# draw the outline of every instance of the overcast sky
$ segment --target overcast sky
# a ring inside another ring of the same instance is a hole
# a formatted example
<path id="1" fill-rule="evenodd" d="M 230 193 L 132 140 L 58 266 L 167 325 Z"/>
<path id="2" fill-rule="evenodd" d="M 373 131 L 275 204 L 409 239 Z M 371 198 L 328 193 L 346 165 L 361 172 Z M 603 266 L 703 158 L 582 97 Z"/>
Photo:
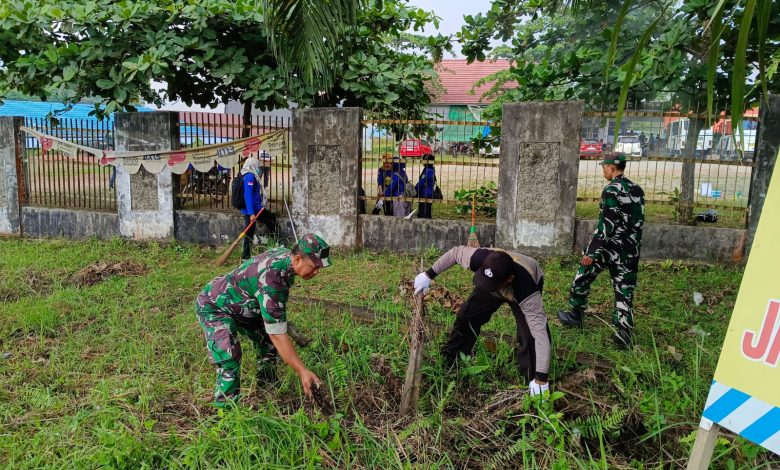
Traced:
<path id="1" fill-rule="evenodd" d="M 411 4 L 429 11 L 435 12 L 441 19 L 438 31 L 430 24 L 425 31 L 426 34 L 434 35 L 438 32 L 444 35 L 449 35 L 454 34 L 459 31 L 464 23 L 463 19 L 464 15 L 474 15 L 481 12 L 485 13 L 491 8 L 491 0 L 412 0 Z M 459 45 L 455 44 L 453 54 L 447 56 L 451 57 L 462 58 Z"/>
<path id="2" fill-rule="evenodd" d="M 491 0 L 412 0 L 410 4 L 428 11 L 433 11 L 441 18 L 438 30 L 431 25 L 426 28 L 425 34 L 434 35 L 438 33 L 445 35 L 453 35 L 460 30 L 464 23 L 463 19 L 464 15 L 472 15 L 488 11 L 491 5 Z M 189 107 L 181 102 L 167 104 L 160 109 L 183 111 L 191 110 L 195 111 L 224 112 L 224 105 L 220 105 L 215 109 L 203 109 L 197 106 Z M 459 45 L 455 44 L 453 54 L 448 54 L 444 57 L 453 58 L 462 58 Z M 164 84 L 154 83 L 159 88 Z"/>

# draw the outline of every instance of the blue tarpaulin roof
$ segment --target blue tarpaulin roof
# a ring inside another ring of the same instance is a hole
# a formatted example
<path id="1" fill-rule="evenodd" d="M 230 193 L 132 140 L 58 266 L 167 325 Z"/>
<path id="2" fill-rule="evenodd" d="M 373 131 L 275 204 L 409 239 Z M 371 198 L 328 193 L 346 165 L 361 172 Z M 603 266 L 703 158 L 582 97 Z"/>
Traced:
<path id="1" fill-rule="evenodd" d="M 114 120 L 114 115 L 109 115 L 101 122 L 93 115 L 88 114 L 95 109 L 93 104 L 76 104 L 69 110 L 56 116 L 60 119 L 70 119 L 79 120 L 81 124 L 87 124 L 87 132 L 83 135 L 76 131 L 55 132 L 57 136 L 86 145 L 93 144 L 94 137 L 85 135 L 90 134 L 92 124 L 97 129 L 111 128 Z M 34 125 L 29 121 L 37 119 L 42 121 L 48 113 L 65 108 L 64 103 L 54 102 L 41 102 L 14 100 L 5 100 L 0 107 L 0 116 L 19 116 L 28 119 L 28 125 Z M 218 143 L 230 140 L 213 136 L 208 130 L 196 126 L 182 125 L 180 129 L 180 140 L 182 145 L 192 145 L 194 139 L 200 140 L 203 145 Z M 27 147 L 33 148 L 38 146 L 37 139 L 28 137 Z M 137 106 L 138 112 L 151 112 L 155 110 L 144 106 Z M 113 137 L 109 136 L 106 145 L 113 145 Z M 89 142 L 82 141 L 88 138 Z"/>
<path id="2" fill-rule="evenodd" d="M 28 118 L 45 118 L 48 113 L 66 108 L 63 103 L 55 102 L 41 102 L 14 100 L 4 100 L 2 105 L 0 105 L 0 116 L 18 116 Z M 89 113 L 95 109 L 93 104 L 76 104 L 68 111 L 57 115 L 58 118 L 81 119 L 98 121 L 95 116 L 90 116 Z M 151 112 L 153 109 L 139 105 L 136 109 L 140 112 Z M 109 122 L 113 121 L 113 114 L 108 116 L 103 122 Z"/>

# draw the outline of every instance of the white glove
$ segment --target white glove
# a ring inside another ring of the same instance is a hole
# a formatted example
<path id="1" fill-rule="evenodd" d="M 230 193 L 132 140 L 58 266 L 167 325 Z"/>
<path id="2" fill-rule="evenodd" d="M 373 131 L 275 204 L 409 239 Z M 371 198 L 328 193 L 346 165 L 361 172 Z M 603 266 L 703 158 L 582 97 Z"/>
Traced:
<path id="1" fill-rule="evenodd" d="M 541 384 L 537 383 L 535 379 L 530 382 L 529 387 L 529 392 L 531 396 L 536 396 L 540 395 L 549 394 L 549 383 Z"/>
<path id="2" fill-rule="evenodd" d="M 422 272 L 417 275 L 414 281 L 414 287 L 415 289 L 414 294 L 416 295 L 422 291 L 426 290 L 430 287 L 432 280 L 424 273 L 426 272 Z"/>

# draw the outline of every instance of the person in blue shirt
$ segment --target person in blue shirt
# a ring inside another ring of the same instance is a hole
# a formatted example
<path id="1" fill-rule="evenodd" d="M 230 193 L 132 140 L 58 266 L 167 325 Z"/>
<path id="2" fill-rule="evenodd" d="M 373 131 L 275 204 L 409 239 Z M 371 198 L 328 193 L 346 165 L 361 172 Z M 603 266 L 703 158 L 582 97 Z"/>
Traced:
<path id="1" fill-rule="evenodd" d="M 434 165 L 434 158 L 430 155 L 423 156 L 424 167 L 420 175 L 419 180 L 415 186 L 417 197 L 421 199 L 418 206 L 418 218 L 432 218 L 432 202 L 423 202 L 422 199 L 433 199 L 436 180 Z"/>
<path id="2" fill-rule="evenodd" d="M 260 164 L 257 158 L 251 157 L 245 161 L 239 176 L 243 179 L 243 187 L 245 208 L 240 211 L 244 215 L 245 227 L 249 225 L 259 211 L 264 207 L 263 202 L 263 192 L 260 175 Z M 278 239 L 278 235 L 275 216 L 267 207 L 260 215 L 256 223 L 251 226 L 247 231 L 243 243 L 243 250 L 241 258 L 243 260 L 251 259 L 251 247 L 258 222 L 263 223 L 271 236 Z"/>
<path id="3" fill-rule="evenodd" d="M 390 201 L 392 205 L 392 215 L 396 217 L 406 217 L 411 211 L 411 202 L 397 198 L 403 198 L 409 182 L 405 170 L 405 163 L 401 162 L 396 158 L 393 158 L 390 166 L 390 170 L 384 170 L 384 178 L 385 185 L 384 190 L 385 204 Z"/>
<path id="4" fill-rule="evenodd" d="M 392 157 L 387 153 L 382 156 L 382 167 L 379 168 L 377 176 L 377 197 L 385 197 L 383 208 L 384 215 L 397 215 L 396 210 L 397 205 L 399 211 L 404 210 L 409 203 L 400 201 L 394 201 L 388 198 L 403 196 L 405 184 L 409 180 L 406 171 L 406 164 L 399 161 L 397 157 Z M 397 174 L 398 178 L 394 178 Z"/>
<path id="5" fill-rule="evenodd" d="M 382 166 L 378 169 L 377 178 L 377 197 L 382 199 L 385 195 L 386 189 L 390 187 L 392 180 L 393 167 L 392 162 L 392 157 L 386 153 L 382 157 Z M 384 215 L 392 215 L 392 200 L 383 200 L 383 211 Z"/>

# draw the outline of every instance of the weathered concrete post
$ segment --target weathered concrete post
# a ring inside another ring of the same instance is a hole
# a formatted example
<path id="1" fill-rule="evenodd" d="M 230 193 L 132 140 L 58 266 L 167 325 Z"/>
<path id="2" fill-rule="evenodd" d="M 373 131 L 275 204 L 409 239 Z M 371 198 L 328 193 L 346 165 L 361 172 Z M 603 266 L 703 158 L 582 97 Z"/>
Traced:
<path id="1" fill-rule="evenodd" d="M 584 105 L 582 101 L 563 101 L 559 102 L 532 102 L 505 104 L 503 108 L 502 133 L 496 227 L 496 245 L 503 248 L 520 250 L 531 253 L 556 254 L 567 254 L 571 252 L 574 240 L 575 210 L 579 161 L 579 146 L 582 116 Z"/>
<path id="2" fill-rule="evenodd" d="M 292 142 L 293 146 L 292 216 L 299 236 L 307 232 L 319 232 L 330 245 L 352 247 L 359 245 L 358 192 L 361 185 L 361 108 L 312 108 L 303 110 L 297 109 L 293 110 Z"/>
<path id="3" fill-rule="evenodd" d="M 767 102 L 761 102 L 753 169 L 749 196 L 748 215 L 748 254 L 754 237 L 776 161 L 780 145 L 780 95 L 770 95 Z"/>
<path id="4" fill-rule="evenodd" d="M 135 239 L 166 239 L 174 237 L 174 220 L 173 207 L 174 195 L 171 170 L 166 167 L 158 174 L 152 174 L 142 168 L 135 174 L 128 174 L 121 166 L 117 168 L 116 184 L 120 235 Z M 162 151 L 179 149 L 178 112 L 120 113 L 116 115 L 115 130 L 116 150 L 129 151 Z"/>
<path id="5" fill-rule="evenodd" d="M 23 140 L 19 128 L 23 123 L 23 117 L 0 117 L 0 234 L 21 234 L 19 188 L 19 174 L 17 168 L 17 159 L 20 155 Z"/>

